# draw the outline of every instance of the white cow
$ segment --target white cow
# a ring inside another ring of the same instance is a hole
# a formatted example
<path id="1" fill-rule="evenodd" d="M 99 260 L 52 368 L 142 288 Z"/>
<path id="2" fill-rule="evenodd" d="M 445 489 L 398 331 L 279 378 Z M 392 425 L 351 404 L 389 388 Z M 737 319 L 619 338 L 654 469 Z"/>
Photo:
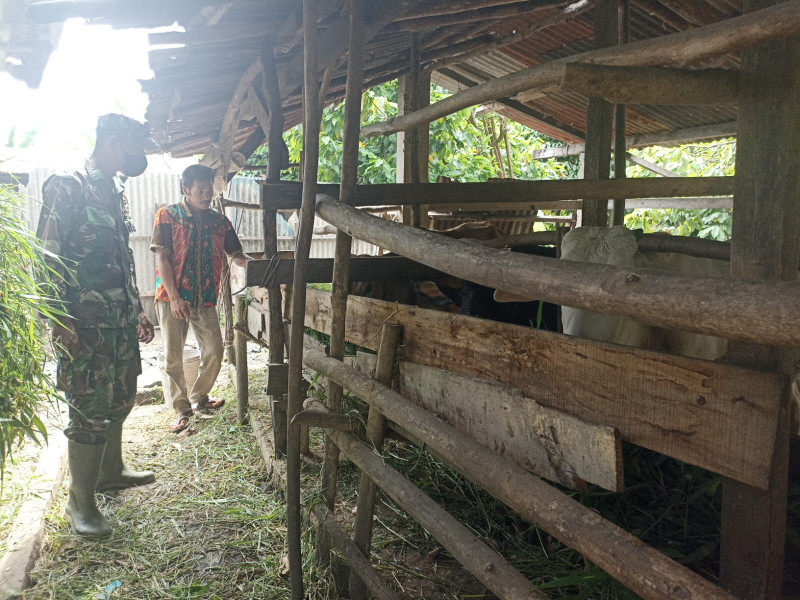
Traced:
<path id="1" fill-rule="evenodd" d="M 651 252 L 639 252 L 636 238 L 631 231 L 621 226 L 609 227 L 583 227 L 572 230 L 563 238 L 560 259 L 624 267 L 642 267 L 703 277 L 721 278 L 729 276 L 729 262 L 705 258 L 699 258 L 677 253 Z M 564 333 L 590 339 L 668 352 L 677 355 L 712 360 L 716 360 L 725 355 L 727 347 L 726 339 L 711 336 L 653 327 L 621 317 L 602 315 L 585 310 L 562 307 L 562 323 Z"/>

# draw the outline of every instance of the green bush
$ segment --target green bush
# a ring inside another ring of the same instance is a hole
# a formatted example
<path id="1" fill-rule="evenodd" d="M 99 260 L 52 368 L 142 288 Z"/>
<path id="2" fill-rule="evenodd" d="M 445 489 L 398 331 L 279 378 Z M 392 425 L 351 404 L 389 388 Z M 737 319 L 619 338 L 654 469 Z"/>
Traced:
<path id="1" fill-rule="evenodd" d="M 46 428 L 37 414 L 44 403 L 56 401 L 57 397 L 51 378 L 43 369 L 47 358 L 48 338 L 38 315 L 56 319 L 59 315 L 48 295 L 49 283 L 55 275 L 44 264 L 45 252 L 22 218 L 28 201 L 11 186 L 0 184 L 0 292 L 0 475 L 3 471 L 6 460 L 26 437 L 38 443 L 47 437 Z"/>

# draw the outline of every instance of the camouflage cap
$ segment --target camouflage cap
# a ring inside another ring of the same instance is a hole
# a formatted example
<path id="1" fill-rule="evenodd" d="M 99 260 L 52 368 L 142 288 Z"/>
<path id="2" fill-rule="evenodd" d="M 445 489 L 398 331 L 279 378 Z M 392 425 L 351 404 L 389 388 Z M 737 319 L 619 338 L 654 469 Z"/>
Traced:
<path id="1" fill-rule="evenodd" d="M 150 136 L 150 128 L 148 124 L 140 122 L 124 115 L 116 113 L 109 113 L 99 117 L 97 124 L 97 134 L 99 138 L 102 134 L 115 136 L 138 143 L 143 147 L 146 152 L 152 152 L 158 149 L 158 145 Z"/>

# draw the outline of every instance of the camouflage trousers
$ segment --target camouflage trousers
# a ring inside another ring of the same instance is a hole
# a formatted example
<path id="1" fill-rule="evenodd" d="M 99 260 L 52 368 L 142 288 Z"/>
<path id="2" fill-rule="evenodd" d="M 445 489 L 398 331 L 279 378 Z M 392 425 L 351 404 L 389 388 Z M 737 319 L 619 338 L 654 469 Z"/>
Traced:
<path id="1" fill-rule="evenodd" d="M 57 378 L 58 388 L 64 392 L 69 406 L 69 424 L 64 433 L 70 440 L 85 444 L 105 444 L 106 432 L 109 423 L 122 423 L 130 412 L 135 402 L 137 376 L 142 372 L 136 327 L 122 328 L 79 328 L 77 332 L 80 340 L 80 350 L 72 357 L 64 349 L 60 350 Z"/>

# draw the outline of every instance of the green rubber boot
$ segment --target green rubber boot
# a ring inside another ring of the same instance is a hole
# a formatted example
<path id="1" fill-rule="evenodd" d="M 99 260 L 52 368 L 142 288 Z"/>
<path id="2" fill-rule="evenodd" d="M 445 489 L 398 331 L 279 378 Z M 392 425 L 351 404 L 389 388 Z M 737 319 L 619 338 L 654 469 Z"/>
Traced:
<path id="1" fill-rule="evenodd" d="M 100 537 L 110 535 L 112 530 L 110 525 L 98 508 L 95 499 L 95 485 L 102 460 L 104 449 L 103 445 L 82 444 L 69 440 L 68 445 L 68 454 L 71 479 L 69 491 L 69 497 L 65 512 L 76 534 L 88 537 Z"/>
<path id="2" fill-rule="evenodd" d="M 107 441 L 99 474 L 97 481 L 96 490 L 101 492 L 128 488 L 152 483 L 155 479 L 155 474 L 151 471 L 134 471 L 127 468 L 122 459 L 122 423 L 111 423 L 107 430 Z"/>

